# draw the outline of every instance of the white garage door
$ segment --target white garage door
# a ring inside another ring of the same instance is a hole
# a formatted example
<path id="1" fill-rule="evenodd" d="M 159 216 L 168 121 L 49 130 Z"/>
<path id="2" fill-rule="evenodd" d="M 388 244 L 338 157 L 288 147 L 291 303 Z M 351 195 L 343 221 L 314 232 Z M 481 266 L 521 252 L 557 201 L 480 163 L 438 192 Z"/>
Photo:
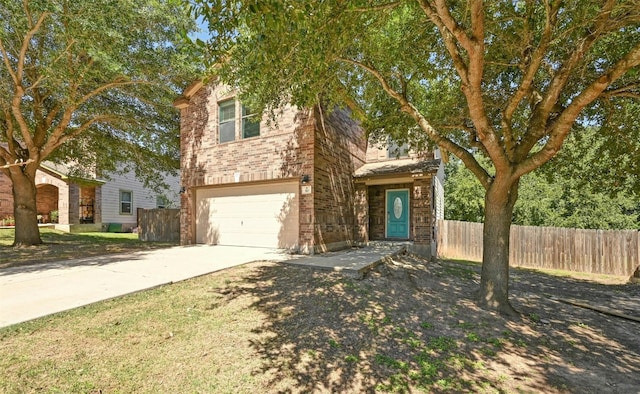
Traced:
<path id="1" fill-rule="evenodd" d="M 298 241 L 298 182 L 290 183 L 267 184 L 248 186 L 237 186 L 222 188 L 196 190 L 196 243 L 227 245 L 271 247 L 280 248 L 296 248 Z"/>

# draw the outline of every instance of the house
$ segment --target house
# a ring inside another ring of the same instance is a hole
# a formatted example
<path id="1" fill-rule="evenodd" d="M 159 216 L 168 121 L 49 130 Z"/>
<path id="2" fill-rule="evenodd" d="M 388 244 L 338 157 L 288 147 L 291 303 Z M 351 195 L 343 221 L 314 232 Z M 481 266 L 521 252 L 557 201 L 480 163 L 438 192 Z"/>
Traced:
<path id="1" fill-rule="evenodd" d="M 36 203 L 39 223 L 52 223 L 56 229 L 69 232 L 78 232 L 97 231 L 113 229 L 125 232 L 137 227 L 137 209 L 178 206 L 179 202 L 179 177 L 166 174 L 164 180 L 171 188 L 163 193 L 158 193 L 145 187 L 142 181 L 138 180 L 132 172 L 128 171 L 107 174 L 103 180 L 91 175 L 78 175 L 73 166 L 62 165 L 44 161 L 36 173 Z M 6 175 L 0 173 L 0 219 L 13 216 L 13 201 L 11 181 Z"/>
<path id="2" fill-rule="evenodd" d="M 440 160 L 431 153 L 419 156 L 393 150 L 393 146 L 377 148 L 368 145 L 365 132 L 346 110 L 323 111 L 320 107 L 304 109 L 289 106 L 282 108 L 275 122 L 254 113 L 237 99 L 235 91 L 227 86 L 197 82 L 188 87 L 174 103 L 181 112 L 181 244 L 219 244 L 284 248 L 297 252 L 313 254 L 364 244 L 371 240 L 396 240 L 411 241 L 415 250 L 426 255 L 431 253 L 437 210 L 442 208 L 442 188 L 437 176 L 441 169 Z"/>

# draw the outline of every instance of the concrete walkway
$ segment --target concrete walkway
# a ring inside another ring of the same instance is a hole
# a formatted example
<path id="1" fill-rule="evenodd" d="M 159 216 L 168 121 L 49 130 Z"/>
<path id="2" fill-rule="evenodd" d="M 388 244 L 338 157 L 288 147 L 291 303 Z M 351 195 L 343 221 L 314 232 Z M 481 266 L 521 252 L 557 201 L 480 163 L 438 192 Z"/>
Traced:
<path id="1" fill-rule="evenodd" d="M 171 248 L 121 255 L 104 256 L 18 267 L 0 270 L 0 328 L 40 317 L 134 292 L 199 276 L 231 267 L 255 261 L 278 261 L 315 268 L 340 270 L 359 276 L 389 256 L 399 253 L 405 249 L 405 244 L 376 243 L 369 246 L 312 256 L 293 256 L 274 249 L 225 246 L 209 246 L 203 245 Z"/>
<path id="2" fill-rule="evenodd" d="M 371 242 L 368 246 L 355 248 L 334 252 L 330 252 L 288 260 L 287 263 L 314 268 L 342 271 L 348 274 L 361 277 L 368 271 L 384 261 L 385 259 L 406 251 L 408 243 L 404 242 Z"/>

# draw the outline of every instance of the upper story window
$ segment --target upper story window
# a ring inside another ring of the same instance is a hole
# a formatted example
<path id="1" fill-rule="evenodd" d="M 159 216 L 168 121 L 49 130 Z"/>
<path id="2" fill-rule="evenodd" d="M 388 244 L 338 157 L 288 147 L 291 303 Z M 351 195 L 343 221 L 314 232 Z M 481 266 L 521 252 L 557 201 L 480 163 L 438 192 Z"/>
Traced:
<path id="1" fill-rule="evenodd" d="M 242 139 L 260 136 L 260 117 L 257 113 L 253 112 L 248 108 L 235 99 L 219 102 L 219 142 L 221 143 L 233 141 L 237 139 Z"/>
<path id="2" fill-rule="evenodd" d="M 242 138 L 248 138 L 255 137 L 260 135 L 260 119 L 257 113 L 252 112 L 248 107 L 242 105 Z"/>
<path id="3" fill-rule="evenodd" d="M 236 121 L 235 112 L 235 100 L 230 100 L 219 103 L 219 143 L 227 142 L 235 140 L 235 125 Z"/>
<path id="4" fill-rule="evenodd" d="M 407 143 L 400 145 L 396 142 L 390 138 L 388 141 L 387 148 L 388 158 L 394 158 L 409 157 L 409 149 Z"/>

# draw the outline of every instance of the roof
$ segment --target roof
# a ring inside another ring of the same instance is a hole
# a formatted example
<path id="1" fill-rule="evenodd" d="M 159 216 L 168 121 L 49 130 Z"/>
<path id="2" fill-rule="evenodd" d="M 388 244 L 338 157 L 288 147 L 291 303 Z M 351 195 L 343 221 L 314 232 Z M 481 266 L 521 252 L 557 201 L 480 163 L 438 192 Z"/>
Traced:
<path id="1" fill-rule="evenodd" d="M 420 175 L 418 174 L 437 172 L 440 165 L 440 159 L 421 160 L 419 159 L 410 158 L 406 159 L 402 159 L 379 162 L 367 163 L 355 171 L 354 178 L 362 178 L 388 175 L 403 174 Z"/>
<path id="2" fill-rule="evenodd" d="M 103 184 L 106 182 L 95 178 L 93 174 L 84 173 L 79 166 L 75 166 L 64 164 L 55 163 L 50 161 L 45 161 L 40 164 L 40 168 L 58 177 L 63 180 L 69 181 L 96 184 Z"/>

